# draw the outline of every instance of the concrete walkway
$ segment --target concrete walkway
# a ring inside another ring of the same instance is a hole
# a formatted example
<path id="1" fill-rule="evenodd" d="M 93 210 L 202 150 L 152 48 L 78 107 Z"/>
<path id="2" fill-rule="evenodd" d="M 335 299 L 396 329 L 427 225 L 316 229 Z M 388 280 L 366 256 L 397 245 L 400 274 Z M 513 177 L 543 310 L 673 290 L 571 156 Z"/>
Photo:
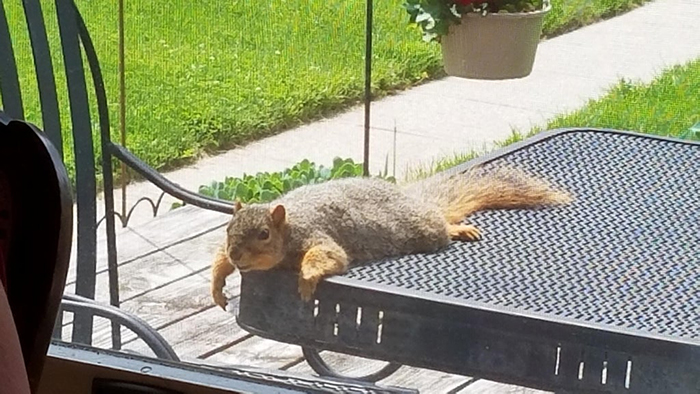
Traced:
<path id="1" fill-rule="evenodd" d="M 496 141 L 506 138 L 514 127 L 524 131 L 557 114 L 579 108 L 588 101 L 604 94 L 607 88 L 622 77 L 634 80 L 649 81 L 664 68 L 700 57 L 700 34 L 697 29 L 697 22 L 700 18 L 700 0 L 658 0 L 626 14 L 540 43 L 533 73 L 524 79 L 500 81 L 485 81 L 448 78 L 428 83 L 373 103 L 370 163 L 373 175 L 383 169 L 386 155 L 393 156 L 394 127 L 396 130 L 396 175 L 401 178 L 407 169 L 456 152 L 487 149 Z M 359 106 L 335 117 L 300 127 L 223 154 L 202 159 L 193 165 L 167 174 L 170 179 L 193 191 L 203 184 L 226 177 L 261 171 L 279 171 L 305 158 L 328 166 L 335 156 L 350 157 L 361 162 L 363 155 L 363 108 Z M 127 201 L 129 206 L 142 196 L 157 197 L 160 193 L 154 186 L 144 183 L 129 185 Z M 150 207 L 143 205 L 137 208 L 131 225 L 148 220 L 151 216 Z M 168 209 L 173 199 L 166 198 L 161 213 Z"/>

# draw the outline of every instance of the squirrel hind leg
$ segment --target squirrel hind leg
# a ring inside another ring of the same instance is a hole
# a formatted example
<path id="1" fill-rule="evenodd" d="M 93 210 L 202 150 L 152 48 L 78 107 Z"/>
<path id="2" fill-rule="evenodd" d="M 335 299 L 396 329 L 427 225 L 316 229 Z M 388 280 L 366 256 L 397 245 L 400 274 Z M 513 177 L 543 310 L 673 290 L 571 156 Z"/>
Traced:
<path id="1" fill-rule="evenodd" d="M 477 227 L 473 225 L 461 224 L 448 224 L 447 229 L 449 235 L 451 240 L 466 241 L 478 241 L 482 239 L 481 231 Z"/>

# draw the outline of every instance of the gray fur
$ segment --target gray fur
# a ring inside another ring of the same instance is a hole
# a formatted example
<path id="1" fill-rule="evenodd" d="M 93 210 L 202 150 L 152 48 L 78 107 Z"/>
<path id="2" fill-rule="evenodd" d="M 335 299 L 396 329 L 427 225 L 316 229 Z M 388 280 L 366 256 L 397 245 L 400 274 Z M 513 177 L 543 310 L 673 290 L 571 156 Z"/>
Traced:
<path id="1" fill-rule="evenodd" d="M 448 244 L 449 240 L 445 220 L 437 207 L 432 207 L 410 197 L 394 184 L 379 179 L 363 178 L 349 178 L 296 189 L 272 204 L 283 204 L 288 210 L 287 220 L 292 230 L 299 234 L 291 234 L 290 240 L 314 239 L 324 235 L 329 237 L 344 249 L 351 262 L 361 261 L 403 254 L 433 251 Z M 288 245 L 295 251 L 300 246 L 305 249 L 313 245 Z"/>
<path id="2" fill-rule="evenodd" d="M 314 185 L 307 185 L 296 189 L 268 204 L 257 204 L 246 206 L 234 216 L 233 223 L 238 215 L 241 222 L 261 224 L 267 223 L 263 216 L 278 204 L 286 208 L 286 241 L 284 247 L 287 260 L 284 265 L 298 266 L 299 255 L 321 241 L 330 238 L 343 249 L 352 263 L 405 254 L 434 251 L 447 245 L 449 241 L 445 219 L 437 207 L 417 200 L 404 193 L 400 187 L 383 180 L 367 178 L 347 178 Z"/>
<path id="3" fill-rule="evenodd" d="M 474 171 L 459 175 L 435 177 L 402 187 L 380 179 L 366 178 L 349 178 L 330 181 L 320 184 L 302 186 L 268 204 L 254 204 L 245 206 L 234 214 L 228 229 L 228 242 L 231 250 L 256 255 L 270 256 L 284 266 L 298 267 L 304 254 L 311 248 L 320 244 L 340 246 L 351 264 L 393 256 L 436 251 L 450 243 L 450 226 L 459 222 L 466 216 L 478 210 L 521 208 L 570 202 L 570 197 L 543 180 L 513 169 L 502 169 L 487 175 Z M 286 215 L 284 222 L 276 226 L 270 211 L 280 205 L 285 208 Z M 254 239 L 262 229 L 270 229 L 270 239 L 263 241 Z"/>

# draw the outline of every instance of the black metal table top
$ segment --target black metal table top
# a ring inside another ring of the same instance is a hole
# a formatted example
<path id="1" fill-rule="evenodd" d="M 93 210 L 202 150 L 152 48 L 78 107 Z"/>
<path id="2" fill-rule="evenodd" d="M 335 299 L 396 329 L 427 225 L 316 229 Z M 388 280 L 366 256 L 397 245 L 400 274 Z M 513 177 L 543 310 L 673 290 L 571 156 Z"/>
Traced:
<path id="1" fill-rule="evenodd" d="M 335 283 L 356 284 L 459 304 L 492 309 L 620 332 L 700 345 L 700 145 L 633 134 L 597 131 L 569 131 L 553 134 L 514 147 L 498 157 L 486 158 L 484 166 L 493 166 L 507 163 L 541 175 L 574 194 L 576 201 L 569 206 L 547 209 L 480 212 L 469 219 L 483 231 L 484 240 L 474 243 L 455 242 L 435 255 L 413 255 L 353 268 L 346 275 L 328 279 Z"/>

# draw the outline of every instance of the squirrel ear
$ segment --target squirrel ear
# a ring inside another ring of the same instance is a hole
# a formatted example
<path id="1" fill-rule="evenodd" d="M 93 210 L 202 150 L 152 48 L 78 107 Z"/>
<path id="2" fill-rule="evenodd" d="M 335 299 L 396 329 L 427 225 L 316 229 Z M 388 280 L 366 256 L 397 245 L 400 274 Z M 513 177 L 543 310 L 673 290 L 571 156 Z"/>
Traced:
<path id="1" fill-rule="evenodd" d="M 276 226 L 278 226 L 283 223 L 286 217 L 286 211 L 283 205 L 277 205 L 271 210 L 271 214 L 273 222 Z"/>
<path id="2" fill-rule="evenodd" d="M 240 201 L 238 200 L 236 200 L 234 206 L 234 213 L 238 211 L 242 208 L 242 205 Z"/>

